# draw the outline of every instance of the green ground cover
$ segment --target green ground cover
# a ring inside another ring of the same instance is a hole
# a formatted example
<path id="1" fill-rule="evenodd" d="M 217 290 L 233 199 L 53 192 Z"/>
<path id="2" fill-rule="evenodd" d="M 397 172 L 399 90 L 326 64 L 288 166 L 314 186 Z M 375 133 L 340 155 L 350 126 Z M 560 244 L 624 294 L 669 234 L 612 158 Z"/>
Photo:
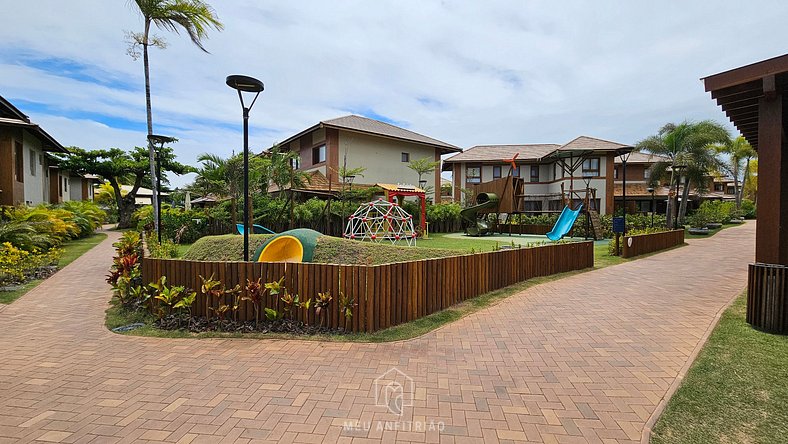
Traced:
<path id="1" fill-rule="evenodd" d="M 742 296 L 724 313 L 708 341 L 690 369 L 680 388 L 671 399 L 653 431 L 651 442 L 655 444 L 698 443 L 785 443 L 788 432 L 788 336 L 772 335 L 751 328 L 745 321 L 746 296 Z"/>

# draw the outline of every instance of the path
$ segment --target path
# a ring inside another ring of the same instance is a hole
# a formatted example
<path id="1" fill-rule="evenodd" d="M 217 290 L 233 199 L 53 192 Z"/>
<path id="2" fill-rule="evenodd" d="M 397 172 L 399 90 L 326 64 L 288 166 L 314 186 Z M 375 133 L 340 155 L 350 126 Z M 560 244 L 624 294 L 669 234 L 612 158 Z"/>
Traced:
<path id="1" fill-rule="evenodd" d="M 664 253 L 536 286 L 498 304 L 417 339 L 387 344 L 325 343 L 293 340 L 163 339 L 115 335 L 103 327 L 108 290 L 104 279 L 116 234 L 0 312 L 0 443 L 39 440 L 55 442 L 137 442 L 143 440 L 177 442 L 370 442 L 374 441 L 459 442 L 533 441 L 538 442 L 639 442 L 644 425 L 709 327 L 717 312 L 746 286 L 746 264 L 753 259 L 754 222 Z M 375 404 L 373 380 L 394 366 L 414 379 L 414 403 L 400 417 Z M 360 428 L 342 428 L 359 420 Z M 433 425 L 443 430 L 423 430 Z"/>

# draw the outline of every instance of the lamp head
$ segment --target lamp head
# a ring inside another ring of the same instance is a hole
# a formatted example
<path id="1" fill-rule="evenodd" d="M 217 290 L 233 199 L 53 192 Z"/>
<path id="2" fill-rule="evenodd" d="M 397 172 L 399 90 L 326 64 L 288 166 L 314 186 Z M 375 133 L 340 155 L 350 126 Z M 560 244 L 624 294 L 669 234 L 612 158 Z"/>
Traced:
<path id="1" fill-rule="evenodd" d="M 648 187 L 647 190 L 648 193 L 652 193 L 652 195 L 655 191 L 656 190 L 652 187 Z"/>
<path id="2" fill-rule="evenodd" d="M 264 91 L 264 84 L 259 80 L 249 76 L 239 75 L 231 75 L 226 78 L 226 84 L 232 88 L 244 92 L 249 92 L 258 93 Z"/>
<path id="3" fill-rule="evenodd" d="M 166 136 L 160 135 L 151 134 L 147 136 L 149 143 L 163 147 L 164 144 L 176 142 L 179 140 L 173 137 Z"/>

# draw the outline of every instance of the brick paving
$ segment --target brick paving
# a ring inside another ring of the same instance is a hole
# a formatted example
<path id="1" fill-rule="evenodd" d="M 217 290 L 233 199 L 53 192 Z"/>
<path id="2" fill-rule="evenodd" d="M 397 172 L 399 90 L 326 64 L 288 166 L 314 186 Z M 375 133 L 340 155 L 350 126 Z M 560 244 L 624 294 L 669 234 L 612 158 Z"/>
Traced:
<path id="1" fill-rule="evenodd" d="M 0 312 L 0 442 L 238 442 L 446 442 L 640 442 L 642 430 L 717 314 L 746 285 L 746 264 L 753 259 L 754 223 L 748 223 L 668 252 L 533 287 L 498 304 L 421 337 L 408 341 L 380 344 L 330 343 L 297 340 L 165 339 L 115 335 L 103 326 L 109 291 L 104 279 L 116 234 Z M 405 405 L 401 416 L 375 404 L 375 379 L 394 366 L 413 379 L 412 406 Z"/>

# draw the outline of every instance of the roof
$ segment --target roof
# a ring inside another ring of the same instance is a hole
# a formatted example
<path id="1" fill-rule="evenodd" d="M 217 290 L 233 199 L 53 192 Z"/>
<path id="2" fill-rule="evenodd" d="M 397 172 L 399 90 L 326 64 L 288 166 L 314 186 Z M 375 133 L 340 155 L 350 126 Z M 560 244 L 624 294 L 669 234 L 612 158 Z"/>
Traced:
<path id="1" fill-rule="evenodd" d="M 25 128 L 35 135 L 41 140 L 44 151 L 55 151 L 63 153 L 68 153 L 69 151 L 55 139 L 38 125 L 30 121 L 29 117 L 23 113 L 6 99 L 0 96 L 0 126 L 8 126 Z"/>
<path id="2" fill-rule="evenodd" d="M 356 115 L 348 115 L 341 117 L 322 121 L 317 124 L 298 133 L 281 142 L 282 145 L 289 143 L 310 132 L 320 128 L 334 128 L 379 136 L 427 145 L 440 148 L 442 154 L 457 152 L 461 152 L 460 148 L 442 141 L 393 125 L 388 123 Z"/>
<path id="3" fill-rule="evenodd" d="M 211 194 L 207 195 L 193 199 L 189 202 L 192 204 L 205 203 L 212 202 L 210 203 L 226 201 L 231 199 L 228 197 L 221 197 Z"/>
<path id="4" fill-rule="evenodd" d="M 759 107 L 760 99 L 773 94 L 788 89 L 788 54 L 783 55 L 703 78 L 705 90 L 710 93 L 734 125 L 756 151 L 758 147 Z"/>
<path id="5" fill-rule="evenodd" d="M 399 191 L 421 193 L 425 193 L 425 190 L 422 189 L 413 185 L 407 184 L 395 184 L 377 183 L 375 186 L 379 187 L 387 191 Z"/>
<path id="6" fill-rule="evenodd" d="M 648 191 L 649 185 L 644 183 L 627 183 L 626 189 L 628 197 L 642 197 L 644 196 L 651 197 L 651 193 Z M 667 186 L 658 186 L 654 187 L 654 197 L 664 197 L 669 195 L 671 188 Z M 622 196 L 623 187 L 623 183 L 614 183 L 614 196 Z"/>
<path id="7" fill-rule="evenodd" d="M 645 163 L 649 164 L 658 162 L 662 161 L 667 162 L 671 161 L 669 157 L 659 155 L 643 152 L 632 152 L 628 158 L 627 163 L 631 164 L 636 163 Z M 623 163 L 619 156 L 616 156 L 614 160 L 615 164 L 619 164 Z"/>
<path id="8" fill-rule="evenodd" d="M 446 163 L 463 162 L 501 162 L 513 158 L 516 153 L 518 156 L 517 161 L 537 160 L 554 151 L 561 146 L 557 144 L 521 144 L 517 145 L 478 145 L 470 148 L 443 161 Z"/>
<path id="9" fill-rule="evenodd" d="M 611 151 L 617 151 L 629 149 L 633 149 L 633 147 L 619 143 L 587 136 L 580 136 L 564 145 L 558 149 L 562 151 L 567 150 L 576 150 Z"/>

